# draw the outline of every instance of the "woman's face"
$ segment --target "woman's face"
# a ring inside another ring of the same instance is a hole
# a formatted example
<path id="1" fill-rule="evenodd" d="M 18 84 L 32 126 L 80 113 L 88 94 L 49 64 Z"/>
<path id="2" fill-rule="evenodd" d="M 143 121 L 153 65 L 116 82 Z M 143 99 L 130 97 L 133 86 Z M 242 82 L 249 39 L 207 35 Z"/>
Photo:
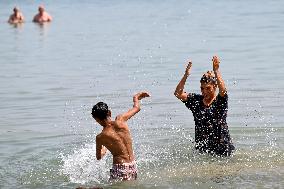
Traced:
<path id="1" fill-rule="evenodd" d="M 216 86 L 214 84 L 210 83 L 201 83 L 201 86 L 200 87 L 202 95 L 206 98 L 213 98 L 215 95 L 216 90 Z"/>

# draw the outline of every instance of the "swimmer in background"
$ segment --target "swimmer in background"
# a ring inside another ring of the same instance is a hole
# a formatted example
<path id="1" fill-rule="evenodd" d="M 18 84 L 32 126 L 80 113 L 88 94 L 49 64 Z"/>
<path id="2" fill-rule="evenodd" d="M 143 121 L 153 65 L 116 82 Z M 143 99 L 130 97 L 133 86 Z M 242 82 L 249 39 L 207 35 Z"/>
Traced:
<path id="1" fill-rule="evenodd" d="M 108 108 L 107 104 L 103 102 L 97 103 L 92 109 L 92 115 L 95 120 L 103 127 L 102 132 L 96 136 L 96 157 L 99 161 L 106 153 L 108 149 L 113 156 L 113 165 L 111 170 L 110 168 L 110 180 L 135 180 L 137 177 L 137 169 L 135 159 L 133 152 L 132 144 L 132 140 L 127 122 L 130 118 L 140 111 L 140 100 L 146 97 L 151 96 L 146 92 L 141 92 L 134 95 L 133 100 L 133 107 L 126 112 L 119 115 L 113 121 L 111 117 L 111 112 Z"/>
<path id="2" fill-rule="evenodd" d="M 33 21 L 34 22 L 39 23 L 50 22 L 52 21 L 52 17 L 46 12 L 43 6 L 39 6 L 38 11 L 40 12 L 34 16 Z"/>
<path id="3" fill-rule="evenodd" d="M 202 77 L 200 81 L 201 85 L 200 87 L 201 91 L 201 94 L 192 93 L 188 93 L 184 92 L 184 86 L 187 79 L 191 72 L 192 63 L 193 62 L 189 61 L 184 75 L 178 84 L 174 93 L 174 95 L 184 103 L 186 107 L 192 111 L 194 117 L 195 125 L 195 148 L 201 152 L 205 152 L 221 156 L 230 156 L 235 148 L 234 147 L 231 140 L 226 120 L 227 116 L 228 106 L 228 96 L 227 91 L 224 80 L 222 78 L 221 73 L 219 69 L 220 62 L 218 57 L 214 56 L 212 60 L 213 64 L 213 71 L 207 71 Z M 219 91 L 218 95 L 215 94 L 218 87 Z"/>
<path id="4" fill-rule="evenodd" d="M 14 7 L 13 12 L 12 16 L 11 14 L 8 21 L 8 23 L 12 24 L 16 24 L 23 23 L 24 21 L 24 17 L 22 13 L 20 11 L 18 7 Z"/>

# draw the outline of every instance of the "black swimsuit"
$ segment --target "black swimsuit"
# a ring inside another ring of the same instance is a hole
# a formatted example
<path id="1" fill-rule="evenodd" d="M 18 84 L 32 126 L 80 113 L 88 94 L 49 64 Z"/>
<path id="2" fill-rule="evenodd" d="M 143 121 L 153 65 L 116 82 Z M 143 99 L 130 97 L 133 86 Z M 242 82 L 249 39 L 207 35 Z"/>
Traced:
<path id="1" fill-rule="evenodd" d="M 228 98 L 227 93 L 223 98 L 219 94 L 209 107 L 206 107 L 203 102 L 203 96 L 199 94 L 192 93 L 188 95 L 187 101 L 183 101 L 188 109 L 192 111 L 194 117 L 195 125 L 195 135 L 196 149 L 202 152 L 214 153 L 218 155 L 222 155 L 227 156 L 231 155 L 232 151 L 235 149 L 231 141 L 227 123 L 226 120 L 228 108 Z"/>

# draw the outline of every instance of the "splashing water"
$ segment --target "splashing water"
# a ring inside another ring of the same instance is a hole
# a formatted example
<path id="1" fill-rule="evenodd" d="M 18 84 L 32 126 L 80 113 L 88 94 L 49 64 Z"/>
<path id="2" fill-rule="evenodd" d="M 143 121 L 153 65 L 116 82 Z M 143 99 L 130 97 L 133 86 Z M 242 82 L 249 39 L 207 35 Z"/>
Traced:
<path id="1" fill-rule="evenodd" d="M 264 176 L 262 174 L 269 172 L 273 175 L 274 180 L 279 180 L 282 172 L 276 168 L 283 166 L 283 161 L 284 153 L 278 146 L 274 139 L 275 129 L 267 129 L 263 131 L 259 131 L 253 135 L 261 135 L 266 138 L 267 143 L 259 145 L 250 145 L 244 148 L 238 148 L 232 157 L 225 158 L 215 157 L 205 154 L 199 154 L 194 151 L 194 146 L 190 137 L 192 130 L 188 130 L 177 127 L 173 127 L 168 129 L 152 129 L 148 130 L 140 129 L 133 131 L 134 147 L 138 168 L 138 180 L 133 183 L 124 183 L 120 185 L 108 183 L 109 173 L 112 158 L 110 152 L 100 161 L 96 160 L 96 147 L 95 142 L 88 142 L 70 153 L 65 155 L 61 154 L 63 164 L 61 172 L 69 177 L 70 182 L 86 185 L 92 184 L 113 188 L 150 187 L 165 187 L 174 186 L 182 189 L 184 184 L 194 187 L 205 186 L 204 183 L 208 183 L 208 186 L 219 187 L 221 183 L 226 184 L 240 179 L 240 183 L 246 182 L 248 178 L 243 175 L 250 175 L 249 181 L 258 175 L 263 176 L 265 180 L 270 178 L 269 174 Z M 241 137 L 235 139 L 236 145 L 245 139 Z M 239 187 L 238 182 L 234 182 L 234 186 Z M 148 140 L 153 136 L 157 137 L 151 141 Z M 277 186 L 270 182 L 271 186 Z"/>
<path id="2" fill-rule="evenodd" d="M 92 183 L 92 182 L 100 184 L 108 180 L 109 172 L 107 168 L 107 161 L 110 157 L 105 157 L 101 160 L 97 162 L 96 155 L 96 145 L 93 143 L 89 144 L 85 144 L 82 148 L 74 150 L 74 152 L 70 154 L 65 155 L 61 154 L 61 157 L 63 162 L 62 173 L 69 176 L 70 181 L 74 183 L 78 183 L 83 184 L 88 183 Z"/>

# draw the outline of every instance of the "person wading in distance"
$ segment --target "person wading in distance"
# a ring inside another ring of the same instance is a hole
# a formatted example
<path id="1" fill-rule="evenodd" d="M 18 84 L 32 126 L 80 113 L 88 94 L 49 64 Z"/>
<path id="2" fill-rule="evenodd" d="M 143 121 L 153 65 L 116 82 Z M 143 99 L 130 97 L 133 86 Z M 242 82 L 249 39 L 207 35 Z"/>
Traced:
<path id="1" fill-rule="evenodd" d="M 14 7 L 13 12 L 12 16 L 11 14 L 8 21 L 8 23 L 12 24 L 16 24 L 23 23 L 24 21 L 24 17 L 19 8 L 18 7 Z"/>
<path id="2" fill-rule="evenodd" d="M 52 17 L 46 12 L 44 7 L 42 5 L 40 6 L 39 6 L 38 10 L 38 14 L 35 15 L 33 19 L 33 22 L 39 23 L 50 22 L 52 21 Z"/>

